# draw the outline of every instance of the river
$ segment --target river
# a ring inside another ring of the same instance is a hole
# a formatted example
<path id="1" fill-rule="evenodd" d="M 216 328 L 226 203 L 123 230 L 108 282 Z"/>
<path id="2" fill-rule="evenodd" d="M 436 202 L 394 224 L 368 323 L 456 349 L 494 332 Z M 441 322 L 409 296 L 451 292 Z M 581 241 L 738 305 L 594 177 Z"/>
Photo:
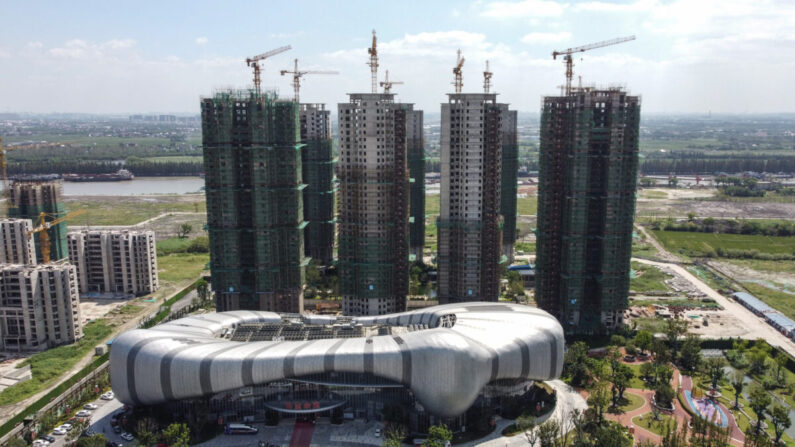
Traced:
<path id="1" fill-rule="evenodd" d="M 129 181 L 105 182 L 63 182 L 63 194 L 68 196 L 97 195 L 120 196 L 154 194 L 182 194 L 199 192 L 204 185 L 204 179 L 197 177 L 137 177 L 133 180 Z"/>

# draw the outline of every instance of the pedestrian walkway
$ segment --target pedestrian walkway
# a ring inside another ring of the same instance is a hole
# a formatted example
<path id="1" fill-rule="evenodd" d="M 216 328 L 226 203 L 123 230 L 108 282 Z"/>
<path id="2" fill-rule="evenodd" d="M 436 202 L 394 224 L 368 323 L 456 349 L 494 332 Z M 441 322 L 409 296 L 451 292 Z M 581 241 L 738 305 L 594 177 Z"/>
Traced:
<path id="1" fill-rule="evenodd" d="M 314 424 L 311 422 L 298 422 L 294 424 L 292 438 L 290 443 L 290 447 L 310 447 L 314 430 Z"/>

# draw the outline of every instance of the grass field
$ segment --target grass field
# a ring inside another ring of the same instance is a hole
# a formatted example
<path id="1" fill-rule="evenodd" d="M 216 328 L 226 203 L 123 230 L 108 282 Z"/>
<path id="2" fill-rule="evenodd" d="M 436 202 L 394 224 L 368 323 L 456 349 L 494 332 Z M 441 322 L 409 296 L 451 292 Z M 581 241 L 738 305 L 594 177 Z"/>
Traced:
<path id="1" fill-rule="evenodd" d="M 630 279 L 630 290 L 641 293 L 656 291 L 664 292 L 670 289 L 663 281 L 672 277 L 672 276 L 662 272 L 661 270 L 653 266 L 648 265 L 633 261 L 630 266 L 636 272 L 635 277 Z"/>
<path id="2" fill-rule="evenodd" d="M 85 335 L 77 343 L 57 347 L 34 355 L 22 362 L 20 366 L 31 364 L 32 379 L 10 387 L 0 392 L 0 405 L 7 405 L 21 401 L 43 390 L 64 373 L 70 369 L 81 359 L 112 332 L 112 328 L 106 324 L 104 320 L 96 320 L 84 325 L 83 330 Z"/>
<path id="3" fill-rule="evenodd" d="M 522 215 L 535 215 L 537 212 L 537 197 L 533 196 L 534 197 L 517 198 L 517 214 Z M 426 195 L 426 205 L 425 209 L 427 215 L 438 215 L 440 212 L 440 197 L 439 193 L 434 195 Z"/>
<path id="4" fill-rule="evenodd" d="M 659 199 L 667 199 L 669 196 L 667 192 L 658 190 L 646 189 L 641 189 L 638 193 L 640 198 Z"/>
<path id="5" fill-rule="evenodd" d="M 174 253 L 185 252 L 185 251 L 191 243 L 191 239 L 185 238 L 171 237 L 173 238 L 164 239 L 156 242 L 156 247 L 158 255 L 161 256 L 169 255 Z"/>
<path id="6" fill-rule="evenodd" d="M 150 201 L 114 197 L 110 196 L 87 201 L 81 200 L 66 200 L 66 206 L 69 211 L 85 210 L 85 213 L 70 220 L 70 225 L 132 225 L 168 212 L 206 212 L 206 204 L 204 200 L 190 201 L 162 200 L 157 199 Z"/>
<path id="7" fill-rule="evenodd" d="M 158 256 L 159 279 L 163 281 L 176 282 L 186 280 L 194 279 L 201 274 L 209 260 L 209 254 L 203 253 L 198 254 L 186 253 L 177 253 L 165 256 Z"/>
<path id="8" fill-rule="evenodd" d="M 643 406 L 645 402 L 644 398 L 637 395 L 625 392 L 623 401 L 619 401 L 619 410 L 624 413 L 635 410 Z"/>
<path id="9" fill-rule="evenodd" d="M 795 261 L 774 261 L 750 259 L 728 259 L 721 262 L 723 262 L 759 271 L 766 272 L 789 273 L 795 273 Z"/>
<path id="10" fill-rule="evenodd" d="M 653 230 L 655 236 L 669 251 L 690 256 L 705 256 L 709 253 L 713 253 L 717 248 L 743 250 L 757 249 L 760 253 L 781 254 L 791 255 L 795 252 L 795 237 L 783 237 L 758 235 L 722 234 Z"/>
<path id="11" fill-rule="evenodd" d="M 674 420 L 671 416 L 663 414 L 659 416 L 659 420 L 654 420 L 652 413 L 648 413 L 632 419 L 632 423 L 649 431 L 658 435 L 662 435 L 667 430 L 669 426 L 675 424 Z"/>

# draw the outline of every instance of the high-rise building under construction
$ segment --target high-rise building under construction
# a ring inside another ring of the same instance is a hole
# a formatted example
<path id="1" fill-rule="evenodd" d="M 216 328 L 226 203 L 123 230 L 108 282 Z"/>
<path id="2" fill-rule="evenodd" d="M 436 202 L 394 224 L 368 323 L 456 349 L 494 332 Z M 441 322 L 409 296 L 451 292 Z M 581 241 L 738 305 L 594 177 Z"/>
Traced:
<path id="1" fill-rule="evenodd" d="M 9 193 L 11 205 L 8 209 L 8 217 L 12 217 L 32 220 L 34 226 L 38 225 L 40 213 L 45 213 L 48 220 L 54 220 L 67 214 L 61 195 L 62 185 L 60 180 L 45 182 L 36 182 L 19 181 L 12 183 Z M 50 259 L 57 261 L 69 257 L 69 253 L 66 243 L 66 221 L 50 226 L 48 230 L 50 242 Z M 33 235 L 33 239 L 36 245 L 36 259 L 42 260 L 40 237 L 38 233 Z"/>
<path id="2" fill-rule="evenodd" d="M 497 104 L 496 93 L 450 93 L 448 103 L 441 105 L 441 182 L 440 215 L 437 223 L 438 245 L 438 293 L 440 303 L 468 301 L 496 301 L 499 295 L 500 263 L 506 261 L 502 254 L 502 233 L 503 219 L 501 215 L 503 128 L 503 120 L 508 118 L 509 113 L 507 104 Z"/>
<path id="3" fill-rule="evenodd" d="M 392 93 L 350 94 L 349 102 L 338 104 L 339 128 L 339 161 L 336 169 L 339 183 L 338 241 L 338 269 L 340 293 L 343 299 L 343 312 L 347 315 L 377 315 L 405 310 L 408 285 L 409 177 L 407 163 L 407 116 L 412 110 L 411 105 L 396 103 Z"/>
<path id="4" fill-rule="evenodd" d="M 503 217 L 502 248 L 502 253 L 507 259 L 510 264 L 514 258 L 514 244 L 517 238 L 517 186 L 518 164 L 518 134 L 517 129 L 518 119 L 517 112 L 508 110 L 502 117 L 501 123 L 502 133 L 502 143 L 500 212 Z"/>
<path id="5" fill-rule="evenodd" d="M 305 237 L 305 255 L 327 267 L 332 263 L 335 225 L 334 224 L 334 198 L 335 194 L 333 182 L 335 161 L 333 157 L 330 127 L 330 111 L 325 109 L 325 104 L 300 104 L 300 112 L 301 140 L 304 145 L 302 149 L 302 170 L 303 182 L 307 185 L 303 192 L 304 219 L 307 223 L 304 233 Z"/>
<path id="6" fill-rule="evenodd" d="M 218 311 L 244 309 L 283 312 L 303 312 L 303 288 L 305 268 L 304 243 L 303 188 L 301 162 L 299 104 L 292 101 L 277 101 L 274 95 L 253 90 L 219 92 L 201 101 L 204 163 L 212 283 Z"/>
<path id="7" fill-rule="evenodd" d="M 628 304 L 628 295 L 632 234 L 635 202 L 640 112 L 639 98 L 619 89 L 576 89 L 569 95 L 544 98 L 541 119 L 540 139 L 536 283 L 535 299 L 539 306 L 557 317 L 568 333 L 595 333 L 621 324 L 623 313 Z"/>
<path id="8" fill-rule="evenodd" d="M 407 156 L 410 179 L 410 213 L 409 250 L 413 261 L 422 261 L 425 242 L 425 160 L 424 141 L 423 111 L 411 109 L 407 111 L 406 119 L 407 123 Z"/>

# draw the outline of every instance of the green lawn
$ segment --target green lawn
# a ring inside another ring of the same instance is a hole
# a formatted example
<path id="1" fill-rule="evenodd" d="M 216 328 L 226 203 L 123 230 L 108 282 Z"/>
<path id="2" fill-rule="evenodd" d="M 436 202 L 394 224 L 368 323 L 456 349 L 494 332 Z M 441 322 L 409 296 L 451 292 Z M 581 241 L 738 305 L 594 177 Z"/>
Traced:
<path id="1" fill-rule="evenodd" d="M 536 196 L 531 196 L 533 197 L 517 198 L 517 215 L 537 215 L 537 205 L 538 201 Z"/>
<path id="2" fill-rule="evenodd" d="M 630 266 L 635 272 L 635 277 L 630 279 L 630 290 L 641 293 L 656 291 L 665 292 L 670 290 L 668 286 L 662 281 L 673 277 L 665 273 L 656 267 L 633 261 Z"/>
<path id="3" fill-rule="evenodd" d="M 637 330 L 647 330 L 653 333 L 659 333 L 663 332 L 666 327 L 666 320 L 660 318 L 643 317 L 639 318 L 633 318 L 632 320 L 637 326 Z"/>
<path id="4" fill-rule="evenodd" d="M 674 420 L 671 416 L 663 414 L 659 415 L 659 420 L 654 420 L 653 415 L 650 413 L 634 417 L 632 423 L 649 431 L 658 435 L 662 435 L 668 429 L 669 425 L 675 424 Z"/>
<path id="5" fill-rule="evenodd" d="M 66 200 L 66 208 L 70 211 L 85 210 L 85 213 L 69 220 L 70 225 L 132 225 L 168 212 L 206 212 L 206 204 L 204 200 L 194 201 L 148 201 L 125 198 L 121 200 L 115 197 L 106 197 L 84 201 Z"/>
<path id="6" fill-rule="evenodd" d="M 200 275 L 209 261 L 209 254 L 205 253 L 177 253 L 164 256 L 158 256 L 159 279 L 164 281 L 175 282 L 186 280 L 194 279 Z"/>
<path id="7" fill-rule="evenodd" d="M 690 256 L 704 256 L 708 253 L 713 253 L 717 248 L 743 250 L 757 249 L 760 253 L 781 254 L 792 255 L 795 251 L 795 237 L 784 237 L 757 235 L 723 234 L 653 230 L 655 237 L 670 251 L 674 253 L 680 253 Z"/>
<path id="8" fill-rule="evenodd" d="M 619 402 L 620 405 L 619 408 L 623 413 L 629 412 L 637 409 L 643 406 L 646 400 L 643 397 L 633 394 L 625 392 L 623 402 Z"/>
<path id="9" fill-rule="evenodd" d="M 669 196 L 667 192 L 665 191 L 649 189 L 641 189 L 638 193 L 641 198 L 660 199 L 667 199 Z"/>
<path id="10" fill-rule="evenodd" d="M 173 238 L 164 239 L 156 242 L 157 252 L 159 256 L 164 256 L 172 254 L 172 253 L 185 252 L 188 247 L 191 243 L 191 239 L 185 238 L 171 237 Z"/>
<path id="11" fill-rule="evenodd" d="M 21 401 L 43 390 L 49 386 L 63 374 L 69 370 L 98 344 L 111 334 L 112 328 L 106 324 L 104 320 L 94 320 L 83 327 L 84 336 L 76 343 L 69 345 L 64 345 L 35 354 L 23 362 L 20 366 L 31 364 L 32 379 L 7 388 L 0 393 L 0 405 L 7 405 Z"/>
<path id="12" fill-rule="evenodd" d="M 434 194 L 432 195 L 426 195 L 425 205 L 426 215 L 436 215 L 440 214 L 440 194 Z"/>

